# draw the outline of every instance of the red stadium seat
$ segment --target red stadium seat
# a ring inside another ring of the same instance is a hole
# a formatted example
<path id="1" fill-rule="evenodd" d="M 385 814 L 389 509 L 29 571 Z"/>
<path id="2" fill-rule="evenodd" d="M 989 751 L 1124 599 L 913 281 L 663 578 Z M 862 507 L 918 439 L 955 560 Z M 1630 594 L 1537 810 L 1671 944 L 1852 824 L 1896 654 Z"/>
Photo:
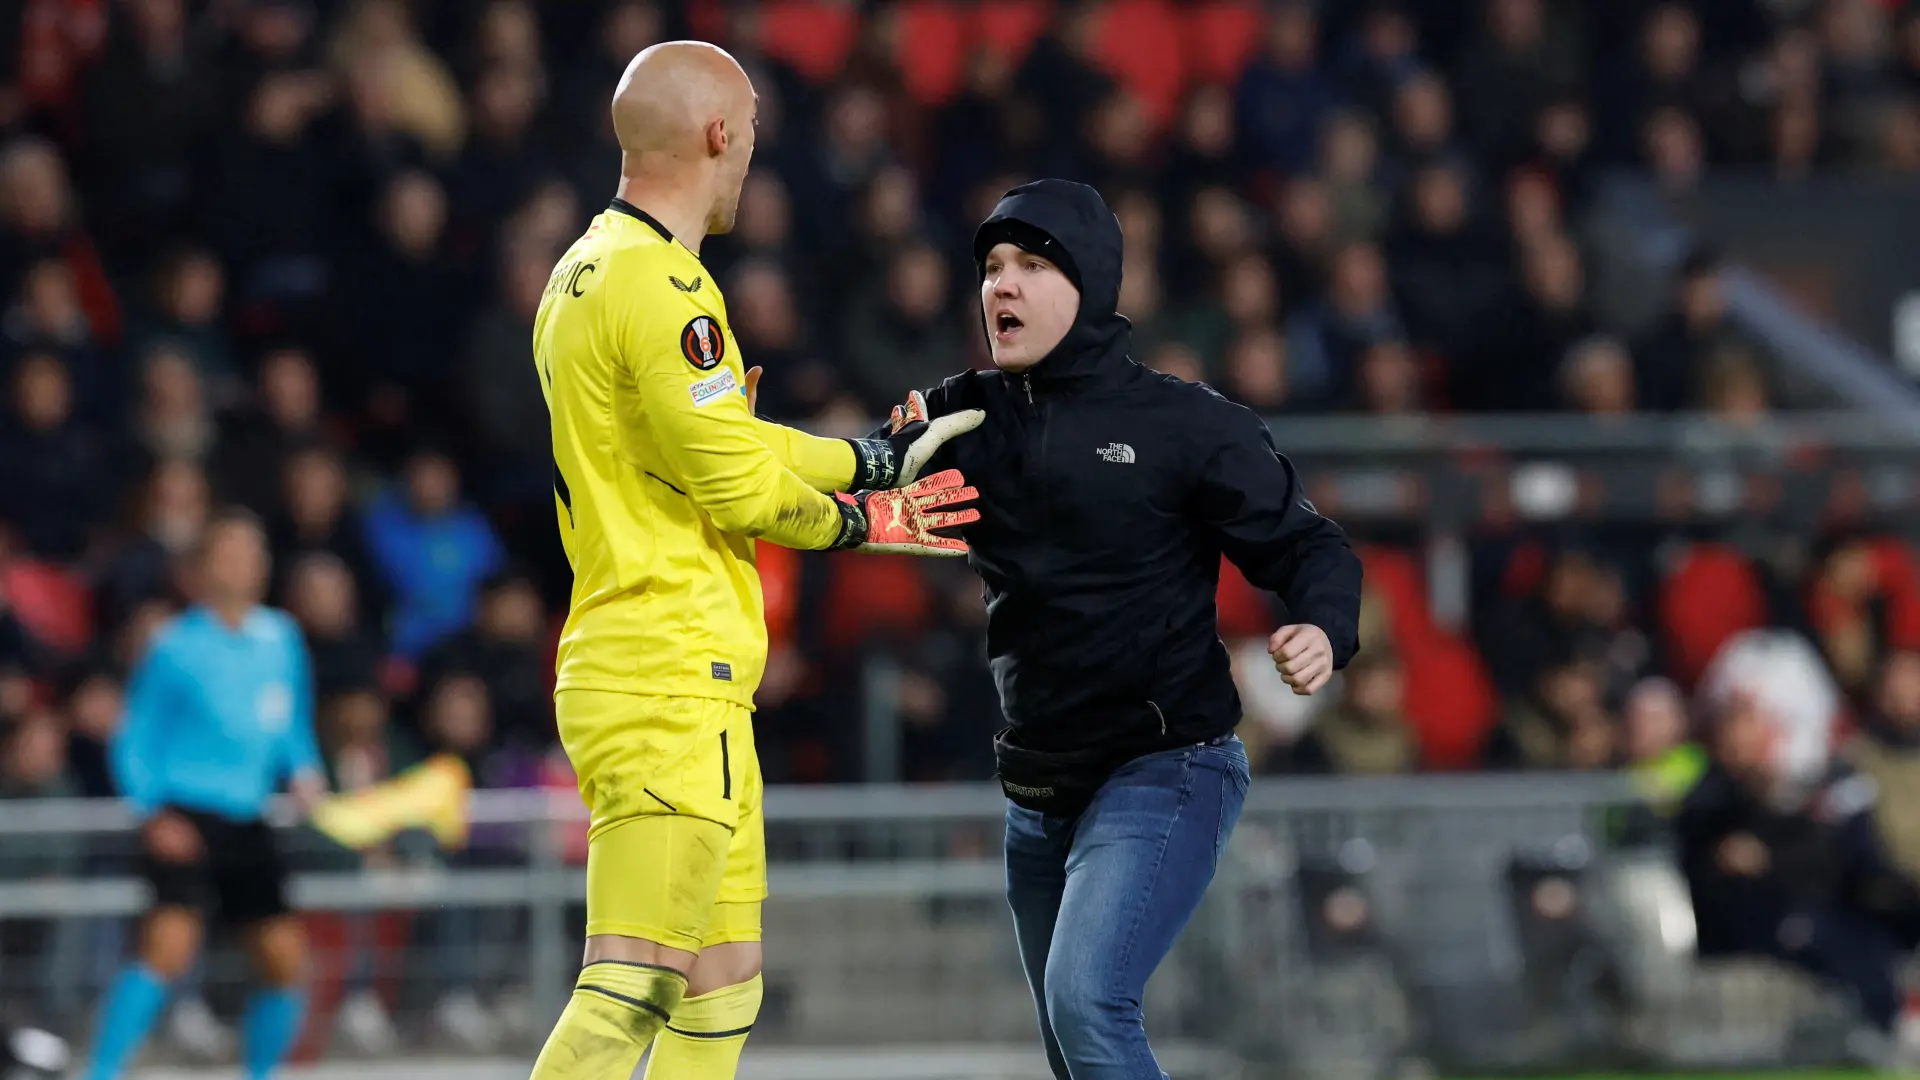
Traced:
<path id="1" fill-rule="evenodd" d="M 1193 80 L 1234 84 L 1263 44 L 1266 20 L 1259 4 L 1249 0 L 1213 0 L 1196 4 L 1185 13 L 1184 24 L 1187 73 Z"/>
<path id="2" fill-rule="evenodd" d="M 1223 558 L 1216 599 L 1219 633 L 1223 639 L 1248 638 L 1267 638 L 1277 628 L 1274 611 L 1266 593 L 1253 586 L 1231 562 Z"/>
<path id="3" fill-rule="evenodd" d="M 973 44 L 972 25 L 960 5 L 950 0 L 910 0 L 899 9 L 900 39 L 897 65 L 907 89 L 920 103 L 930 106 L 942 105 L 954 97 L 962 85 L 968 53 Z"/>
<path id="4" fill-rule="evenodd" d="M 769 56 L 785 61 L 804 77 L 817 82 L 829 81 L 840 71 L 859 35 L 861 27 L 859 15 L 854 5 L 823 0 L 774 0 L 762 6 L 759 15 L 760 48 Z"/>
<path id="5" fill-rule="evenodd" d="M 1022 61 L 1037 39 L 1047 30 L 1053 14 L 1052 5 L 1048 0 L 980 0 L 974 11 L 974 41 L 994 47 L 1006 55 L 1010 63 L 1016 65 Z"/>
<path id="6" fill-rule="evenodd" d="M 85 649 L 93 639 L 93 605 L 90 591 L 78 575 L 55 565 L 20 558 L 0 566 L 0 594 L 5 596 L 21 624 L 42 644 L 63 653 L 76 653 Z"/>
<path id="7" fill-rule="evenodd" d="M 775 647 L 792 641 L 800 597 L 802 565 L 799 553 L 776 544 L 762 541 L 757 544 L 756 562 L 762 586 L 766 623 L 768 628 L 770 645 Z"/>
<path id="8" fill-rule="evenodd" d="M 1186 85 L 1186 71 L 1181 49 L 1176 45 L 1183 39 L 1183 27 L 1175 6 L 1162 0 L 1112 0 L 1101 14 L 1096 37 L 1096 52 L 1103 66 L 1141 102 L 1142 108 L 1155 127 L 1163 127 L 1173 118 Z"/>
<path id="9" fill-rule="evenodd" d="M 1658 600 L 1659 622 L 1671 654 L 1672 674 L 1686 687 L 1691 688 L 1726 641 L 1737 633 L 1765 625 L 1768 605 L 1758 576 L 1744 554 L 1726 544 L 1693 544 L 1662 583 Z"/>
<path id="10" fill-rule="evenodd" d="M 1378 596 L 1387 604 L 1392 637 L 1404 651 L 1438 634 L 1429 609 L 1424 571 L 1414 553 L 1382 545 L 1361 545 L 1357 550 L 1363 564 L 1367 593 Z"/>
<path id="11" fill-rule="evenodd" d="M 1481 658 L 1471 644 L 1451 634 L 1437 633 L 1422 642 L 1402 644 L 1406 710 L 1419 739 L 1425 769 L 1457 770 L 1477 767 L 1486 735 L 1497 719 L 1497 695 Z"/>
<path id="12" fill-rule="evenodd" d="M 825 643 L 830 650 L 848 653 L 880 638 L 911 638 L 925 627 L 933 606 L 929 591 L 912 559 L 843 553 L 830 556 L 831 574 L 825 599 Z"/>

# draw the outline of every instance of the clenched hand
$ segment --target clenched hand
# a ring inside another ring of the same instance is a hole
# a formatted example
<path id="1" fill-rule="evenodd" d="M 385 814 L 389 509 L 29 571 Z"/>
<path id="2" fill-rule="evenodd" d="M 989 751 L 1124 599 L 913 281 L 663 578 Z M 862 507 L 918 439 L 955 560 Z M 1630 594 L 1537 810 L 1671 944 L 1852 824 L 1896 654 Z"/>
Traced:
<path id="1" fill-rule="evenodd" d="M 1280 628 L 1270 638 L 1269 651 L 1279 672 L 1296 695 L 1305 696 L 1315 693 L 1325 685 L 1333 673 L 1333 655 L 1330 641 L 1325 631 L 1314 625 L 1296 624 Z"/>

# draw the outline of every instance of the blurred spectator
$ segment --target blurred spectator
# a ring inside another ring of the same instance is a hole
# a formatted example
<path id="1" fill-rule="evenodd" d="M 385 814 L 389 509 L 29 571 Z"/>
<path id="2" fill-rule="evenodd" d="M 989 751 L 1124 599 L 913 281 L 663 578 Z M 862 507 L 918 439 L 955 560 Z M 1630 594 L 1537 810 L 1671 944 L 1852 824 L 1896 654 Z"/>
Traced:
<path id="1" fill-rule="evenodd" d="M 1413 175 L 1406 204 L 1386 245 L 1392 268 L 1393 288 L 1414 339 L 1454 359 L 1463 383 L 1461 405 L 1481 405 L 1486 394 L 1473 380 L 1497 377 L 1468 374 L 1489 363 L 1476 356 L 1476 349 L 1487 336 L 1487 316 L 1501 301 L 1505 284 L 1493 244 L 1471 226 L 1466 177 L 1457 165 L 1441 162 L 1423 167 Z"/>
<path id="2" fill-rule="evenodd" d="M 286 459 L 278 504 L 282 509 L 269 520 L 268 535 L 277 573 L 272 597 L 290 596 L 288 575 L 297 561 L 307 554 L 327 554 L 339 560 L 350 576 L 359 595 L 358 609 L 362 623 L 377 627 L 385 615 L 385 606 L 390 597 L 369 547 L 370 543 L 359 514 L 348 501 L 348 480 L 342 460 L 327 447 L 315 445 L 302 448 Z"/>
<path id="3" fill-rule="evenodd" d="M 1297 0 L 1290 0 L 1277 6 L 1270 17 L 1264 50 L 1244 72 L 1236 92 L 1236 126 L 1240 135 L 1243 161 L 1257 173 L 1276 178 L 1304 170 L 1315 157 L 1322 120 L 1335 103 L 1335 92 L 1319 66 L 1318 21 L 1311 5 Z"/>
<path id="4" fill-rule="evenodd" d="M 1325 125 L 1319 155 L 1319 174 L 1326 183 L 1335 214 L 1335 227 L 1341 235 L 1356 239 L 1375 239 L 1386 223 L 1387 206 L 1380 187 L 1381 175 L 1380 151 L 1373 126 L 1364 115 L 1354 112 L 1331 114 Z"/>
<path id="5" fill-rule="evenodd" d="M 1399 86 L 1393 102 L 1392 123 L 1395 139 L 1396 162 L 1403 174 L 1426 164 L 1460 157 L 1462 152 L 1456 143 L 1452 94 L 1444 81 L 1432 71 L 1419 71 L 1405 79 Z"/>
<path id="6" fill-rule="evenodd" d="M 183 247 L 166 256 L 154 278 L 152 306 L 138 324 L 133 346 L 138 354 L 150 355 L 156 346 L 169 346 L 189 357 L 201 379 L 213 389 L 212 402 L 219 407 L 231 404 L 238 391 L 238 374 L 223 321 L 226 284 L 224 272 L 217 258 L 203 248 Z"/>
<path id="7" fill-rule="evenodd" d="M 1411 416 L 1424 413 L 1425 395 L 1422 388 L 1422 373 L 1417 357 L 1403 340 L 1387 339 L 1369 345 L 1361 354 L 1358 363 L 1355 405 L 1359 411 L 1384 416 Z"/>
<path id="8" fill-rule="evenodd" d="M 1684 803 L 1675 824 L 1681 864 L 1690 885 L 1701 955 L 1754 954 L 1777 957 L 1850 990 L 1865 1016 L 1884 1031 L 1892 1028 L 1902 1002 L 1894 974 L 1903 953 L 1920 941 L 1920 889 L 1887 858 L 1874 823 L 1874 785 L 1845 766 L 1822 761 L 1798 770 L 1776 752 L 1784 721 L 1761 693 L 1737 692 L 1714 700 L 1710 712 L 1712 766 Z"/>
<path id="9" fill-rule="evenodd" d="M 1253 330 L 1235 340 L 1227 350 L 1224 378 L 1219 387 L 1229 398 L 1263 415 L 1270 415 L 1283 411 L 1289 402 L 1289 355 L 1287 340 L 1272 330 Z"/>
<path id="10" fill-rule="evenodd" d="M 1607 105 L 1602 141 L 1604 154 L 1613 161 L 1632 161 L 1638 136 L 1651 110 L 1657 106 L 1674 106 L 1699 116 L 1710 103 L 1711 90 L 1701 63 L 1701 36 L 1698 17 L 1687 4 L 1665 1 L 1649 9 L 1641 26 L 1636 50 L 1617 59 L 1611 72 L 1602 73 L 1599 92 Z"/>
<path id="11" fill-rule="evenodd" d="M 1614 701 L 1639 679 L 1650 659 L 1650 644 L 1630 618 L 1629 599 L 1622 567 L 1600 546 L 1574 540 L 1552 555 L 1539 588 L 1509 599 L 1487 621 L 1483 637 L 1484 654 L 1497 685 L 1508 694 L 1525 694 L 1545 668 L 1570 656 L 1593 662 L 1601 694 Z"/>
<path id="12" fill-rule="evenodd" d="M 1395 0 L 1385 0 L 1368 6 L 1357 32 L 1353 36 L 1342 66 L 1344 87 L 1349 97 L 1376 117 L 1385 117 L 1390 111 L 1394 94 L 1398 87 L 1420 70 L 1419 30 L 1406 5 Z"/>
<path id="13" fill-rule="evenodd" d="M 480 313 L 473 321 L 467 337 L 462 381 L 481 444 L 501 469 L 522 475 L 531 473 L 544 491 L 552 454 L 545 401 L 532 356 L 533 321 L 554 263 L 549 253 L 524 242 L 507 250 L 502 258 L 500 300 Z"/>
<path id="14" fill-rule="evenodd" d="M 1420 763 L 1419 743 L 1404 711 L 1405 675 L 1398 655 L 1391 648 L 1362 650 L 1343 673 L 1340 699 L 1321 713 L 1293 746 L 1287 761 L 1288 771 L 1315 774 L 1362 775 L 1398 774 L 1415 771 Z"/>
<path id="15" fill-rule="evenodd" d="M 43 258 L 29 265 L 20 279 L 18 301 L 7 308 L 0 324 L 9 352 L 48 351 L 58 353 L 65 363 L 74 386 L 76 412 L 97 422 L 112 412 L 114 388 L 108 387 L 109 367 L 98 348 L 69 265 L 59 258 Z"/>
<path id="16" fill-rule="evenodd" d="M 1236 182 L 1236 146 L 1237 134 L 1234 97 L 1227 88 L 1211 82 L 1193 87 L 1182 106 L 1160 174 L 1159 196 L 1168 205 L 1186 205 L 1200 187 L 1230 185 Z M 1127 230 L 1123 227 L 1130 255 L 1137 245 L 1154 246 L 1151 240 Z M 1110 205 L 1120 206 L 1114 192 L 1106 191 Z"/>
<path id="17" fill-rule="evenodd" d="M 9 800 L 72 797 L 76 792 L 65 770 L 66 734 L 56 713 L 35 709 L 0 731 L 0 802 Z M 49 919 L 13 919 L 0 922 L 0 1006 L 14 1015 L 38 1015 L 42 1010 L 34 1005 L 34 998 L 59 982 L 52 968 L 57 956 L 51 944 L 57 924 Z M 55 833 L 12 837 L 8 840 L 4 859 L 0 859 L 0 877 L 17 882 L 62 878 L 75 872 L 82 854 L 80 835 Z"/>
<path id="18" fill-rule="evenodd" d="M 841 336 L 850 377 L 875 415 L 881 414 L 900 397 L 901 387 L 930 388 L 967 367 L 959 344 L 971 325 L 956 317 L 948 302 L 951 292 L 946 261 L 932 246 L 916 243 L 898 252 L 890 261 L 883 283 L 856 298 Z"/>
<path id="19" fill-rule="evenodd" d="M 529 577 L 508 570 L 489 578 L 481 588 L 477 619 L 472 626 L 438 644 L 423 657 L 420 667 L 420 685 L 434 687 L 459 674 L 479 677 L 486 686 L 491 704 L 492 727 L 500 742 L 543 751 L 554 742 L 549 666 L 546 656 L 546 621 L 537 589 Z"/>
<path id="20" fill-rule="evenodd" d="M 1704 750 L 1690 739 L 1692 728 L 1685 697 L 1676 685 L 1663 677 L 1651 677 L 1641 680 L 1627 693 L 1622 712 L 1622 759 L 1636 781 L 1637 790 L 1653 812 L 1662 818 L 1671 815 L 1702 775 L 1706 765 Z"/>
<path id="21" fill-rule="evenodd" d="M 1862 715 L 1859 731 L 1849 740 L 1843 752 L 1846 761 L 1873 782 L 1879 797 L 1874 809 L 1874 821 L 1885 842 L 1890 859 L 1908 876 L 1920 875 L 1920 654 L 1899 650 L 1888 655 L 1879 668 L 1870 707 Z"/>
<path id="22" fill-rule="evenodd" d="M 1000 719 L 998 696 L 984 662 L 985 603 L 980 584 L 969 575 L 953 577 L 943 590 L 934 626 L 922 636 L 902 675 L 900 708 L 902 716 L 902 776 L 910 782 L 947 782 L 985 779 L 993 774 L 992 737 Z"/>
<path id="23" fill-rule="evenodd" d="M 421 43 L 412 26 L 407 4 L 399 0 L 368 0 L 353 7 L 331 46 L 332 63 L 350 77 L 369 80 L 379 87 L 382 97 L 392 105 L 396 126 L 421 142 L 435 160 L 445 161 L 457 153 L 465 138 L 465 106 L 447 65 Z"/>
<path id="24" fill-rule="evenodd" d="M 533 125 L 545 95 L 545 75 L 537 68 L 514 64 L 494 64 L 480 74 L 472 90 L 470 136 L 447 182 L 454 227 L 447 250 L 454 259 L 475 260 L 493 255 L 496 225 L 533 192 L 549 167 L 543 149 L 533 135 Z"/>
<path id="25" fill-rule="evenodd" d="M 142 394 L 133 420 L 134 434 L 147 461 L 178 460 L 202 464 L 209 459 L 215 448 L 218 433 L 209 407 L 201 376 L 189 355 L 172 345 L 159 345 L 146 355 L 142 370 Z"/>
<path id="26" fill-rule="evenodd" d="M 111 498 L 114 475 L 102 438 L 74 418 L 74 389 L 66 366 L 53 352 L 29 353 L 15 368 L 8 421 L 0 431 L 0 518 L 33 554 L 54 559 L 70 559 L 79 555 L 87 545 Z"/>
<path id="27" fill-rule="evenodd" d="M 435 449 L 413 453 L 406 465 L 404 485 L 381 494 L 366 514 L 365 531 L 374 561 L 395 598 L 389 625 L 393 648 L 400 655 L 413 658 L 467 624 L 472 615 L 476 591 L 481 581 L 498 567 L 503 553 L 491 526 L 478 511 L 460 501 L 460 476 L 454 461 Z"/>
<path id="28" fill-rule="evenodd" d="M 363 685 L 337 688 L 333 693 L 321 695 L 319 736 L 332 788 L 343 793 L 364 789 L 386 780 L 410 763 L 414 753 L 405 747 L 391 727 L 387 701 L 376 689 Z"/>
<path id="29" fill-rule="evenodd" d="M 1576 344 L 1567 354 L 1560 368 L 1561 384 L 1566 406 L 1591 417 L 1617 417 L 1634 413 L 1636 404 L 1635 371 L 1631 357 L 1622 345 L 1610 338 L 1593 337 Z"/>
<path id="30" fill-rule="evenodd" d="M 238 128 L 222 134 L 207 175 L 197 186 L 203 202 L 200 214 L 216 251 L 244 288 L 236 302 L 289 320 L 328 287 L 331 275 L 325 256 L 338 225 L 332 211 L 333 164 L 312 128 L 327 104 L 331 90 L 328 81 L 313 72 L 269 72 L 254 86 Z"/>
<path id="31" fill-rule="evenodd" d="M 286 346 L 269 351 L 259 363 L 256 391 L 251 406 L 232 416 L 222 440 L 220 487 L 224 497 L 268 518 L 283 508 L 283 486 L 287 463 L 297 450 L 324 442 L 321 389 L 312 356 L 299 346 Z"/>
<path id="32" fill-rule="evenodd" d="M 1573 345 L 1593 334 L 1596 328 L 1587 303 L 1585 273 L 1579 249 L 1563 235 L 1538 241 L 1521 252 L 1521 296 L 1512 304 L 1513 314 L 1487 344 L 1486 354 L 1464 374 L 1457 404 L 1482 408 L 1535 411 L 1549 410 L 1559 400 L 1555 385 L 1558 362 Z"/>
<path id="33" fill-rule="evenodd" d="M 1483 36 L 1463 54 L 1456 72 L 1462 126 L 1478 152 L 1498 171 L 1520 159 L 1529 148 L 1535 113 L 1555 88 L 1579 80 L 1583 67 L 1573 42 L 1550 28 L 1545 0 L 1484 0 Z"/>
<path id="34" fill-rule="evenodd" d="M 148 599 L 178 596 L 184 592 L 178 575 L 186 559 L 198 543 L 211 511 L 211 497 L 205 473 L 193 462 L 182 460 L 162 460 L 150 471 L 139 509 L 139 533 L 113 554 L 101 581 L 100 604 L 109 624 L 120 621 Z"/>
<path id="35" fill-rule="evenodd" d="M 816 414 L 841 390 L 836 372 L 813 353 L 796 306 L 790 279 L 776 263 L 755 258 L 739 264 L 728 284 L 729 309 L 743 354 L 766 370 L 759 391 L 760 413 L 778 419 L 792 420 Z"/>
<path id="36" fill-rule="evenodd" d="M 0 147 L 0 295 L 13 296 L 20 285 L 22 270 L 49 258 L 63 267 L 80 311 L 84 314 L 86 338 L 108 344 L 118 342 L 122 317 L 117 296 L 90 236 L 80 225 L 77 206 L 60 153 L 50 141 L 26 136 Z"/>
<path id="37" fill-rule="evenodd" d="M 1601 676 L 1596 663 L 1563 656 L 1544 665 L 1525 692 L 1507 699 L 1501 724 L 1493 730 L 1484 753 L 1485 766 L 1498 769 L 1591 770 L 1609 767 L 1616 761 L 1618 739 L 1615 722 L 1603 704 Z"/>
<path id="38" fill-rule="evenodd" d="M 190 212 L 191 156 L 213 116 L 215 82 L 194 76 L 211 59 L 192 47 L 186 0 L 139 0 L 121 7 L 99 65 L 88 75 L 85 91 L 89 207 L 117 261 L 135 260 L 149 255 L 154 245 L 185 223 Z"/>
<path id="39" fill-rule="evenodd" d="M 118 794 L 107 758 L 107 745 L 121 721 L 124 703 L 122 682 L 110 667 L 96 666 L 85 671 L 67 694 L 66 709 L 70 725 L 66 753 L 68 772 L 77 795 L 95 798 L 109 797 Z"/>
<path id="40" fill-rule="evenodd" d="M 1050 28 L 1036 41 L 1017 70 L 1012 101 L 1038 106 L 1040 142 L 1061 141 L 1065 155 L 1056 152 L 1051 161 L 1037 160 L 1027 162 L 1042 175 L 1059 175 L 1059 166 L 1078 153 L 1081 121 L 1112 93 L 1115 84 L 1097 58 L 1100 6 L 1087 0 L 1069 0 Z"/>
<path id="41" fill-rule="evenodd" d="M 1353 385 L 1354 371 L 1359 354 L 1372 343 L 1404 337 L 1401 322 L 1388 290 L 1385 263 L 1377 246 L 1353 242 L 1334 255 L 1325 302 L 1295 318 L 1289 328 L 1288 353 L 1291 374 L 1300 399 L 1316 401 L 1337 400 Z"/>
<path id="42" fill-rule="evenodd" d="M 1701 402 L 1704 409 L 1723 422 L 1736 426 L 1745 427 L 1764 421 L 1770 413 L 1770 394 L 1764 373 L 1752 353 L 1743 345 L 1731 344 L 1717 350 L 1707 358 L 1700 373 L 1702 387 Z"/>
<path id="43" fill-rule="evenodd" d="M 1734 332 L 1727 320 L 1719 261 L 1709 252 L 1697 250 L 1689 254 L 1682 265 L 1674 287 L 1673 304 L 1652 333 L 1634 347 L 1641 406 L 1663 412 L 1684 408 L 1694 403 L 1694 394 L 1707 360 L 1719 346 L 1734 339 Z"/>
<path id="44" fill-rule="evenodd" d="M 377 686 L 382 655 L 377 635 L 363 628 L 358 613 L 359 602 L 355 580 L 344 561 L 326 551 L 314 551 L 298 555 L 285 569 L 284 605 L 301 627 L 311 659 L 315 697 L 321 700 Z"/>
<path id="45" fill-rule="evenodd" d="M 450 366 L 446 343 L 453 334 L 465 281 L 443 250 L 443 234 L 448 218 L 447 199 L 438 182 L 426 172 L 410 171 L 394 177 L 381 196 L 376 238 L 353 278 L 352 333 L 358 392 L 374 394 L 382 422 L 393 427 L 408 410 L 422 420 L 443 408 L 448 395 L 441 394 Z M 507 206 L 493 208 L 504 218 Z"/>

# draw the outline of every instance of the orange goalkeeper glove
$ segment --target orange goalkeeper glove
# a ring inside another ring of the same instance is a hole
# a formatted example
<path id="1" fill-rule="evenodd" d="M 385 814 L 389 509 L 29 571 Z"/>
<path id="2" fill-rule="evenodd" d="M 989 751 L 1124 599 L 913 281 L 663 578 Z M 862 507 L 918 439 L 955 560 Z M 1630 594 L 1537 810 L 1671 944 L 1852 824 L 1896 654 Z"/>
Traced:
<path id="1" fill-rule="evenodd" d="M 976 509 L 942 510 L 978 498 L 977 489 L 966 485 L 959 470 L 946 470 L 899 489 L 836 495 L 842 514 L 842 531 L 832 549 L 947 557 L 965 556 L 969 549 L 961 538 L 939 535 L 937 531 L 976 522 L 980 516 Z"/>

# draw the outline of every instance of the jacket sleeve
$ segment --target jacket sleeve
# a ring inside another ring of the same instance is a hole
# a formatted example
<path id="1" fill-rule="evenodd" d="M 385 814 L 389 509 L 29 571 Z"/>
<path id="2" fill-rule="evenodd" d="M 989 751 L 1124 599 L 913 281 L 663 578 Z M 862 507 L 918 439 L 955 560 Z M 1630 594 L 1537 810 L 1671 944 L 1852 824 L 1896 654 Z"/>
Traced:
<path id="1" fill-rule="evenodd" d="M 1276 593 L 1287 606 L 1289 620 L 1321 627 L 1332 645 L 1336 669 L 1345 665 L 1358 649 L 1357 633 L 1362 575 L 1361 564 L 1340 527 L 1314 510 L 1291 463 L 1278 453 L 1264 424 L 1253 413 L 1234 407 L 1232 416 L 1202 413 L 1208 423 L 1217 425 L 1221 434 L 1208 439 L 1213 448 L 1201 470 L 1193 505 L 1200 519 L 1215 535 L 1222 551 L 1254 585 Z"/>
<path id="2" fill-rule="evenodd" d="M 665 313 L 697 315 L 696 311 L 666 295 L 648 311 L 638 302 L 629 311 L 622 351 L 631 373 L 646 422 L 674 483 L 699 505 L 722 531 L 804 550 L 830 548 L 842 531 L 842 515 L 837 503 L 784 464 L 763 438 L 741 390 L 735 360 L 703 371 L 687 360 L 678 341 L 679 322 L 664 330 Z"/>

